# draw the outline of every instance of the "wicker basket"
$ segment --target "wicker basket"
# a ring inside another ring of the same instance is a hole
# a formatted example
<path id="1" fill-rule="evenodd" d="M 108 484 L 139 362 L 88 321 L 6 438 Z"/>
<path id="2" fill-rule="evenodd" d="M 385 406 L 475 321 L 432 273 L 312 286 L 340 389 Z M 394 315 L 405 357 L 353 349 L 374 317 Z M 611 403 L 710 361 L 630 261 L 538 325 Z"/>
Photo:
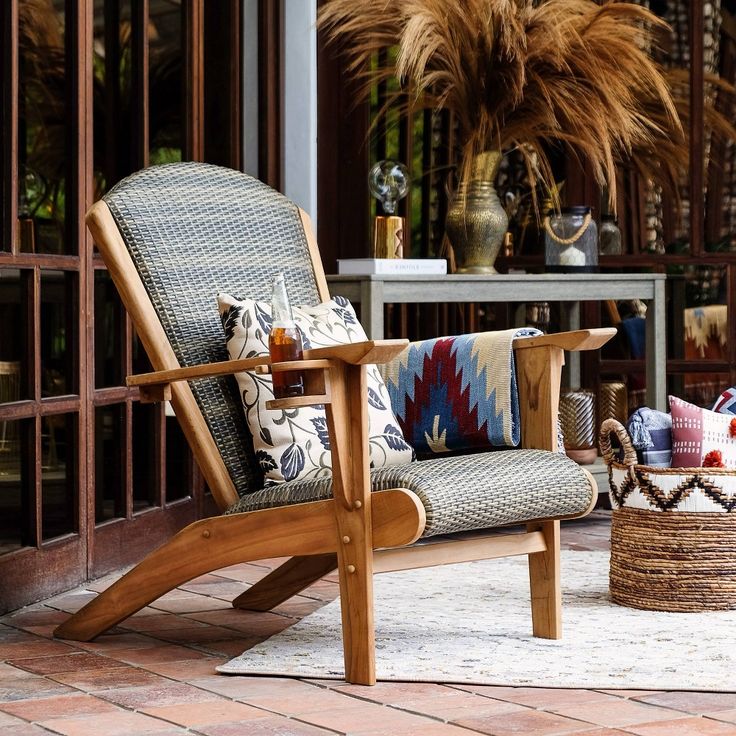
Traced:
<path id="1" fill-rule="evenodd" d="M 641 609 L 686 612 L 736 608 L 736 513 L 731 513 L 736 507 L 736 470 L 715 468 L 660 468 L 637 464 L 636 452 L 624 427 L 617 420 L 607 419 L 601 426 L 599 439 L 603 457 L 608 467 L 612 512 L 610 590 L 612 600 L 622 605 Z M 612 434 L 616 434 L 623 451 L 623 462 L 615 458 L 610 439 Z"/>

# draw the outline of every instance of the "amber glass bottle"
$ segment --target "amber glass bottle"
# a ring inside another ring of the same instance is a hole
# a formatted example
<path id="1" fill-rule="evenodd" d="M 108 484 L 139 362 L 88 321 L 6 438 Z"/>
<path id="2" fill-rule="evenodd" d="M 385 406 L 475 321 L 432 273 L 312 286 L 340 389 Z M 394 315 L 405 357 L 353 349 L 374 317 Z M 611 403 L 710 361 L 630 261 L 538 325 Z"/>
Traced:
<path id="1" fill-rule="evenodd" d="M 274 281 L 272 304 L 272 328 L 269 337 L 269 350 L 272 363 L 291 361 L 303 359 L 303 349 L 301 335 L 294 320 L 286 288 L 283 274 L 279 274 Z M 274 397 L 278 399 L 287 397 L 300 396 L 304 394 L 304 375 L 302 371 L 272 372 Z"/>

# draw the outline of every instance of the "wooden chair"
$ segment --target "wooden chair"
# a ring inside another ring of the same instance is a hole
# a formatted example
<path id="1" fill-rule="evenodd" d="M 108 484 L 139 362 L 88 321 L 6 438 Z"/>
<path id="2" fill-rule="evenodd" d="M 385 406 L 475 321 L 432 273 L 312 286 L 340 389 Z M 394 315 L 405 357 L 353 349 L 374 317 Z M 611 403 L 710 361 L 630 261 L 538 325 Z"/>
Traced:
<path id="1" fill-rule="evenodd" d="M 156 372 L 127 378 L 129 385 L 139 387 L 142 401 L 170 400 L 203 474 L 224 515 L 192 523 L 56 629 L 57 637 L 88 641 L 173 588 L 197 576 L 236 563 L 285 555 L 291 559 L 232 601 L 235 607 L 263 611 L 274 607 L 333 569 L 338 568 L 347 681 L 369 685 L 375 682 L 372 573 L 516 554 L 528 554 L 531 586 L 533 633 L 544 638 L 560 638 L 559 519 L 586 515 L 596 500 L 596 486 L 590 475 L 559 453 L 522 449 L 427 461 L 369 472 L 365 364 L 387 362 L 405 348 L 406 340 L 383 340 L 307 351 L 298 367 L 306 371 L 308 396 L 272 401 L 273 408 L 325 403 L 333 458 L 333 481 L 292 482 L 264 489 L 243 416 L 237 387 L 231 373 L 245 369 L 294 370 L 294 364 L 269 365 L 267 358 L 229 361 L 214 296 L 219 291 L 268 300 L 274 272 L 285 271 L 293 304 L 316 303 L 330 298 L 308 217 L 284 197 L 245 174 L 205 164 L 183 163 L 149 168 L 122 181 L 90 209 L 86 220 Z M 519 340 L 516 353 L 522 412 L 523 447 L 556 450 L 558 393 L 564 350 L 595 349 L 616 331 L 596 330 Z M 526 524 L 527 532 L 408 547 L 421 536 L 516 523 Z"/>

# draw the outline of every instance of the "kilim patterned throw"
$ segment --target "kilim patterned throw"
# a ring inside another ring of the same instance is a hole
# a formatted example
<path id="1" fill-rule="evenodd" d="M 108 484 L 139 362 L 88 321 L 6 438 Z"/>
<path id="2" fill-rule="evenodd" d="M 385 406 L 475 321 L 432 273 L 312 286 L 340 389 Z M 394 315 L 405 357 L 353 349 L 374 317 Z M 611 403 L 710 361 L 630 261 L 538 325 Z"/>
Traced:
<path id="1" fill-rule="evenodd" d="M 612 513 L 610 590 L 612 601 L 631 607 L 667 611 L 698 611 L 736 608 L 736 470 L 716 467 L 665 468 L 640 465 L 628 434 L 619 422 L 609 419 L 602 423 L 599 437 L 602 454 L 608 466 Z M 611 443 L 611 434 L 616 436 L 623 452 L 623 461 L 616 459 Z"/>
<path id="2" fill-rule="evenodd" d="M 519 408 L 512 345 L 514 338 L 541 334 L 537 329 L 525 328 L 440 338 L 411 343 L 399 357 L 382 369 L 392 406 L 406 439 L 420 455 L 493 447 L 516 447 L 520 440 Z"/>

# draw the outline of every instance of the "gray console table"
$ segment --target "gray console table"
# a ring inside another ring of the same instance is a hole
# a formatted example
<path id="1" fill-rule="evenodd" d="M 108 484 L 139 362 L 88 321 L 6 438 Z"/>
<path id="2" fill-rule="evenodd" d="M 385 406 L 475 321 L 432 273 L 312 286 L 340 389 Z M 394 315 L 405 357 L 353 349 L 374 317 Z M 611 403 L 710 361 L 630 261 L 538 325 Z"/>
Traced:
<path id="1" fill-rule="evenodd" d="M 381 339 L 384 334 L 384 303 L 425 303 L 514 302 L 551 301 L 568 303 L 566 329 L 577 329 L 580 325 L 579 302 L 627 299 L 640 299 L 648 304 L 646 324 L 647 356 L 646 371 L 647 405 L 667 411 L 666 364 L 665 286 L 667 276 L 663 274 L 560 274 L 454 275 L 432 276 L 376 275 L 355 276 L 333 275 L 327 277 L 331 292 L 361 304 L 361 321 L 370 339 Z M 570 385 L 579 385 L 579 362 L 573 353 L 569 358 Z"/>

